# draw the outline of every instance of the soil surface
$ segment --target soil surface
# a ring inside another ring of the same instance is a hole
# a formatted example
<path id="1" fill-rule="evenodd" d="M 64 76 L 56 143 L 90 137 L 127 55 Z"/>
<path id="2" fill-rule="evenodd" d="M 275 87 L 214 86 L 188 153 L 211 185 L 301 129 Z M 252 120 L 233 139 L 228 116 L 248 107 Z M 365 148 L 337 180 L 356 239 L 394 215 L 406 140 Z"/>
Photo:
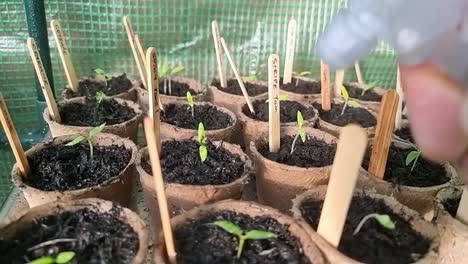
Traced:
<path id="1" fill-rule="evenodd" d="M 348 92 L 350 97 L 353 98 L 364 101 L 380 102 L 382 100 L 382 96 L 372 90 L 374 89 L 368 90 L 362 97 L 362 89 L 355 86 L 354 85 L 344 84 Z"/>
<path id="2" fill-rule="evenodd" d="M 282 225 L 275 220 L 267 216 L 260 216 L 253 218 L 247 215 L 230 211 L 226 211 L 213 214 L 206 214 L 175 230 L 175 245 L 178 250 L 177 259 L 177 263 L 189 263 L 206 264 L 225 263 L 274 264 L 288 264 L 293 263 L 297 264 L 310 263 L 308 259 L 301 253 L 302 249 L 299 241 L 289 233 L 288 226 Z M 245 231 L 256 230 L 268 231 L 277 234 L 278 238 L 259 240 L 246 240 L 241 257 L 237 259 L 236 254 L 238 245 L 238 241 L 237 237 L 212 224 L 214 221 L 224 220 L 229 221 L 235 224 Z"/>
<path id="3" fill-rule="evenodd" d="M 280 117 L 281 123 L 297 122 L 297 111 L 301 111 L 301 112 L 305 121 L 316 116 L 313 106 L 307 107 L 295 101 L 280 101 Z M 243 105 L 242 110 L 244 114 L 253 119 L 261 121 L 268 122 L 269 118 L 269 104 L 264 100 L 258 100 L 253 102 L 253 107 L 256 114 L 252 114 L 246 104 Z"/>
<path id="4" fill-rule="evenodd" d="M 211 85 L 224 92 L 235 95 L 243 95 L 242 91 L 236 79 L 231 79 L 227 80 L 227 86 L 226 88 L 222 88 L 220 82 L 216 79 L 211 82 Z M 268 91 L 268 87 L 251 83 L 252 82 L 244 82 L 244 85 L 246 89 L 249 96 L 255 96 L 260 94 L 265 93 Z"/>
<path id="5" fill-rule="evenodd" d="M 319 112 L 320 118 L 325 121 L 329 123 L 333 124 L 337 126 L 345 126 L 352 123 L 358 124 L 363 127 L 366 128 L 374 126 L 378 123 L 376 119 L 368 110 L 359 107 L 355 108 L 351 107 L 347 107 L 343 115 L 341 115 L 343 104 L 332 104 L 331 111 L 323 111 L 320 103 L 314 103 L 313 105 Z"/>
<path id="6" fill-rule="evenodd" d="M 460 203 L 461 197 L 455 197 L 457 198 L 453 198 L 447 199 L 442 203 L 445 209 L 452 217 L 456 217 L 456 214 Z"/>
<path id="7" fill-rule="evenodd" d="M 386 171 L 385 170 L 384 180 L 393 184 L 398 185 L 418 187 L 429 187 L 444 184 L 450 180 L 445 169 L 442 165 L 426 160 L 422 156 L 418 159 L 416 167 L 411 172 L 412 164 L 406 166 L 406 158 L 409 153 L 415 149 L 405 149 L 399 148 L 392 144 L 389 150 Z M 367 170 L 369 166 L 370 156 L 371 152 L 370 147 L 368 147 L 363 162 L 362 166 Z"/>
<path id="8" fill-rule="evenodd" d="M 194 105 L 194 117 L 192 114 L 191 107 L 187 104 L 179 105 L 173 104 L 165 105 L 164 110 L 161 115 L 161 121 L 175 126 L 180 128 L 191 129 L 198 129 L 199 122 L 202 122 L 206 130 L 214 130 L 226 128 L 233 125 L 234 121 L 229 115 L 225 113 L 220 111 L 216 106 L 207 104 L 208 105 Z"/>
<path id="9" fill-rule="evenodd" d="M 107 84 L 104 82 L 90 79 L 86 79 L 79 82 L 79 87 L 78 92 L 74 92 L 70 89 L 66 89 L 66 95 L 68 98 L 84 96 L 89 97 L 94 97 L 99 90 L 108 96 L 112 96 L 126 92 L 133 86 L 132 82 L 128 79 L 125 73 L 118 76 L 111 77 L 108 81 L 107 79 Z"/>
<path id="10" fill-rule="evenodd" d="M 282 77 L 280 82 L 281 84 L 281 89 L 290 92 L 301 94 L 320 94 L 321 92 L 321 84 L 319 81 L 313 82 L 306 81 L 299 79 L 297 79 L 293 77 L 291 83 L 285 84 L 283 84 L 283 82 Z"/>
<path id="11" fill-rule="evenodd" d="M 0 236 L 0 257 L 1 263 L 8 264 L 23 264 L 43 256 L 55 256 L 59 253 L 65 251 L 72 251 L 77 253 L 71 263 L 102 264 L 100 263 L 130 264 L 139 248 L 138 236 L 128 224 L 121 221 L 118 217 L 122 212 L 120 207 L 114 207 L 108 213 L 100 214 L 85 208 L 75 212 L 65 212 L 59 215 L 48 216 L 38 219 L 33 223 L 28 226 L 22 231 L 16 234 L 14 238 L 10 240 L 3 240 Z M 72 239 L 72 242 L 57 242 L 50 245 L 39 246 L 42 243 L 59 239 Z"/>
<path id="12" fill-rule="evenodd" d="M 342 237 L 339 246 L 339 251 L 355 260 L 369 264 L 398 264 L 412 263 L 424 256 L 430 247 L 431 241 L 412 229 L 411 225 L 403 218 L 395 213 L 380 199 L 373 199 L 364 195 L 360 195 L 353 197 L 346 221 Z M 300 208 L 301 213 L 305 220 L 316 230 L 318 225 L 323 204 L 323 201 L 305 200 Z M 373 219 L 369 219 L 363 226 L 361 230 L 354 236 L 353 233 L 362 219 L 366 216 L 373 213 L 386 214 L 395 222 L 395 229 L 391 230 L 384 228 Z"/>
<path id="13" fill-rule="evenodd" d="M 172 140 L 166 141 L 162 144 L 161 163 L 164 178 L 165 182 L 192 185 L 220 185 L 230 183 L 240 178 L 244 172 L 244 163 L 239 156 L 230 153 L 221 146 L 217 148 L 216 146 L 209 142 L 207 144 L 208 152 L 208 156 L 206 160 L 202 162 L 199 155 L 199 143 L 191 140 L 179 141 Z M 142 167 L 148 174 L 152 175 L 150 161 L 145 158 L 142 162 Z"/>
<path id="14" fill-rule="evenodd" d="M 409 127 L 404 127 L 400 129 L 395 131 L 395 134 L 402 139 L 414 143 L 414 139 L 411 131 Z"/>
<path id="15" fill-rule="evenodd" d="M 258 146 L 258 150 L 262 155 L 268 159 L 279 163 L 306 168 L 313 167 L 323 167 L 325 166 L 332 165 L 336 149 L 336 145 L 329 144 L 325 142 L 312 137 L 307 137 L 306 141 L 303 143 L 299 136 L 297 139 L 293 153 L 291 155 L 291 148 L 294 137 L 289 136 L 281 138 L 281 144 L 279 152 L 275 153 L 273 152 L 269 152 L 269 146 L 267 142 L 264 142 Z"/>
<path id="16" fill-rule="evenodd" d="M 123 146 L 93 146 L 94 154 L 91 159 L 89 147 L 86 143 L 81 143 L 73 146 L 57 145 L 49 144 L 45 148 L 39 151 L 33 156 L 28 158 L 32 173 L 29 177 L 24 179 L 25 183 L 35 188 L 45 191 L 60 191 L 75 190 L 95 186 L 109 181 L 120 174 L 120 173 L 128 164 L 131 158 L 131 151 Z"/>
<path id="17" fill-rule="evenodd" d="M 106 125 L 113 125 L 123 123 L 131 119 L 136 116 L 136 113 L 124 103 L 123 105 L 110 98 L 109 99 L 105 99 L 100 103 L 93 99 L 86 99 L 85 103 L 68 103 L 59 107 L 59 111 L 63 125 L 82 126 L 89 126 L 94 127 L 106 123 Z"/>
<path id="18" fill-rule="evenodd" d="M 187 83 L 171 80 L 171 94 L 169 94 L 169 80 L 165 81 L 167 82 L 166 87 L 167 85 L 167 92 L 164 92 L 164 80 L 163 80 L 159 82 L 159 93 L 161 94 L 173 96 L 182 97 L 186 97 L 188 90 L 193 96 L 197 95 L 197 91 L 196 93 L 192 88 L 191 90 L 189 86 Z"/>

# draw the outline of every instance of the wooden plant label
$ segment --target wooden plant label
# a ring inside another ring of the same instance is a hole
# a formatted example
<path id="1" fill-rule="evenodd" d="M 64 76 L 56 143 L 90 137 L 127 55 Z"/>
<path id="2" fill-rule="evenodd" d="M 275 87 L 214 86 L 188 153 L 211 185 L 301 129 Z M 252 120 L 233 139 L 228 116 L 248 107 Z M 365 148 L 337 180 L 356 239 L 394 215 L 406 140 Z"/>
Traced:
<path id="1" fill-rule="evenodd" d="M 138 50 L 137 46 L 135 43 L 135 35 L 133 29 L 129 20 L 127 16 L 123 16 L 123 22 L 127 35 L 128 40 L 130 44 L 134 57 L 140 76 L 142 82 L 145 88 L 147 88 L 147 83 L 146 71 L 144 63 L 144 58 L 143 54 L 140 54 Z"/>
<path id="2" fill-rule="evenodd" d="M 280 106 L 279 89 L 280 91 L 279 82 L 280 79 L 279 72 L 280 74 L 279 57 L 277 54 L 273 54 L 269 56 L 268 63 L 268 79 L 269 119 L 269 148 L 270 152 L 278 152 L 280 148 Z"/>
<path id="3" fill-rule="evenodd" d="M 219 31 L 219 27 L 217 21 L 213 20 L 211 24 L 213 38 L 216 54 L 216 58 L 218 71 L 221 87 L 225 88 L 227 85 L 226 75 L 223 67 L 222 54 L 222 50 Z"/>
<path id="4" fill-rule="evenodd" d="M 395 121 L 395 129 L 400 129 L 402 125 L 402 117 L 403 107 L 404 95 L 401 83 L 400 70 L 398 66 L 397 71 L 396 90 L 399 96 L 398 106 L 397 109 Z"/>
<path id="5" fill-rule="evenodd" d="M 341 130 L 340 137 L 332 168 L 325 198 L 317 232 L 333 246 L 338 247 L 353 194 L 354 190 L 359 174 L 367 143 L 367 134 L 364 129 L 356 125 L 352 124 L 345 127 Z"/>
<path id="6" fill-rule="evenodd" d="M 157 149 L 157 145 L 155 136 L 155 132 L 153 129 L 153 120 L 147 116 L 144 120 L 144 127 L 145 133 L 152 170 L 153 178 L 161 220 L 165 243 L 168 256 L 169 260 L 171 264 L 176 264 L 176 254 L 171 224 L 170 217 L 165 189 L 160 160 L 160 156 Z"/>
<path id="7" fill-rule="evenodd" d="M 6 104 L 2 95 L 0 93 L 0 120 L 15 158 L 19 169 L 21 173 L 24 177 L 28 177 L 30 174 L 30 167 L 22 146 L 19 138 L 8 111 Z"/>
<path id="8" fill-rule="evenodd" d="M 57 20 L 52 20 L 50 24 L 52 29 L 53 35 L 58 49 L 62 64 L 64 68 L 68 83 L 73 92 L 77 92 L 79 87 L 77 77 L 73 65 L 71 61 L 71 56 L 63 32 L 59 23 Z"/>
<path id="9" fill-rule="evenodd" d="M 337 70 L 335 74 L 334 92 L 334 96 L 339 97 L 341 94 L 341 88 L 343 84 L 345 72 L 344 70 Z"/>
<path id="10" fill-rule="evenodd" d="M 356 62 L 354 66 L 355 66 L 355 70 L 357 79 L 359 84 L 364 84 L 364 79 L 363 81 L 362 73 L 360 67 L 359 62 Z"/>
<path id="11" fill-rule="evenodd" d="M 155 137 L 158 151 L 159 154 L 161 151 L 160 128 L 160 119 L 159 92 L 158 69 L 158 65 L 156 53 L 156 49 L 153 47 L 147 48 L 146 57 L 147 72 L 148 80 L 147 79 L 148 87 L 148 95 L 149 109 L 148 113 L 153 123 L 153 129 L 155 133 Z"/>
<path id="12" fill-rule="evenodd" d="M 148 67 L 146 63 L 145 57 L 145 53 L 142 45 L 141 40 L 138 34 L 135 34 L 134 37 L 134 41 L 138 52 L 141 59 L 142 60 L 145 67 L 145 68 Z"/>
<path id="13" fill-rule="evenodd" d="M 327 111 L 331 110 L 331 100 L 329 84 L 330 84 L 330 70 L 328 65 L 326 64 L 321 60 L 321 104 L 322 110 Z"/>
<path id="14" fill-rule="evenodd" d="M 227 57 L 232 70 L 233 71 L 241 89 L 248 106 L 251 113 L 255 113 L 254 109 L 246 89 L 242 79 L 233 60 L 229 50 L 225 42 L 224 38 L 220 38 L 221 43 L 224 51 Z"/>
<path id="15" fill-rule="evenodd" d="M 48 78 L 40 56 L 38 49 L 34 39 L 30 37 L 27 40 L 28 50 L 34 66 L 36 73 L 37 77 L 39 80 L 46 102 L 51 119 L 59 123 L 61 122 L 61 118 L 58 109 L 54 96 L 52 92 Z"/>
<path id="16" fill-rule="evenodd" d="M 287 44 L 285 62 L 285 67 L 283 77 L 283 83 L 286 84 L 291 82 L 292 80 L 294 57 L 296 41 L 296 35 L 297 23 L 295 19 L 291 19 L 289 22 L 288 26 L 287 39 Z"/>
<path id="17" fill-rule="evenodd" d="M 373 144 L 369 167 L 368 171 L 375 176 L 383 179 L 385 172 L 388 155 L 388 152 L 390 147 L 395 124 L 395 114 L 396 114 L 399 97 L 395 90 L 389 90 L 384 94 L 381 105 L 381 109 L 379 115 L 377 124 L 376 133 Z"/>
<path id="18" fill-rule="evenodd" d="M 457 212 L 456 218 L 466 225 L 468 225 L 468 186 L 465 185 L 463 191 L 460 202 Z"/>

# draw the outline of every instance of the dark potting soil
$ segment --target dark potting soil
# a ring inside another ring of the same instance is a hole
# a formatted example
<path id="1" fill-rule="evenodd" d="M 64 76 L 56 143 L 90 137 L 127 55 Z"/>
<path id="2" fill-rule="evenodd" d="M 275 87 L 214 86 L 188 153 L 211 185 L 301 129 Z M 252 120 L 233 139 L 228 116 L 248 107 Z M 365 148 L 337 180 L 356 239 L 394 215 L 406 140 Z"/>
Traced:
<path id="1" fill-rule="evenodd" d="M 167 90 L 165 93 L 164 86 L 164 80 L 163 80 L 159 82 L 159 93 L 161 94 L 173 96 L 182 97 L 186 97 L 188 90 L 192 95 L 193 96 L 197 94 L 193 89 L 190 89 L 189 84 L 172 80 L 171 81 L 171 92 L 169 95 L 169 80 L 165 81 L 167 82 L 166 84 Z"/>
<path id="2" fill-rule="evenodd" d="M 332 104 L 331 111 L 323 111 L 320 103 L 314 103 L 313 105 L 319 112 L 320 118 L 329 123 L 333 124 L 337 126 L 344 126 L 353 123 L 358 124 L 365 128 L 371 127 L 376 125 L 377 121 L 375 117 L 367 110 L 359 107 L 355 108 L 351 107 L 347 107 L 343 115 L 341 115 L 343 104 Z"/>
<path id="3" fill-rule="evenodd" d="M 392 144 L 389 150 L 384 178 L 384 180 L 393 184 L 398 185 L 418 187 L 429 187 L 444 184 L 450 180 L 445 169 L 442 165 L 426 160 L 422 156 L 418 159 L 416 167 L 411 172 L 412 164 L 406 166 L 406 158 L 409 153 L 415 149 L 405 149 L 399 148 Z M 367 170 L 369 166 L 371 151 L 370 147 L 368 147 L 362 164 L 363 168 Z"/>
<path id="4" fill-rule="evenodd" d="M 132 86 L 132 82 L 128 79 L 125 73 L 118 76 L 111 77 L 107 82 L 107 86 L 105 82 L 91 79 L 86 79 L 79 82 L 79 88 L 77 92 L 73 92 L 72 90 L 68 89 L 66 91 L 66 97 L 70 98 L 83 96 L 90 97 L 94 97 L 98 91 L 102 92 L 108 96 L 111 96 L 123 93 L 129 90 Z"/>
<path id="5" fill-rule="evenodd" d="M 254 218 L 244 214 L 231 211 L 224 211 L 211 214 L 206 214 L 175 230 L 175 245 L 178 251 L 177 258 L 177 263 L 192 264 L 238 263 L 251 264 L 293 264 L 310 263 L 308 259 L 303 255 L 300 242 L 288 232 L 288 225 L 282 225 L 274 219 L 267 216 L 258 216 Z M 240 258 L 236 257 L 238 242 L 237 237 L 228 233 L 222 229 L 214 225 L 213 222 L 223 220 L 229 221 L 235 224 L 245 231 L 256 230 L 268 231 L 277 234 L 278 238 L 259 240 L 246 240 L 244 246 L 242 254 Z"/>
<path id="6" fill-rule="evenodd" d="M 88 209 L 82 209 L 75 212 L 65 212 L 61 214 L 44 217 L 36 220 L 19 233 L 15 234 L 14 238 L 7 240 L 0 237 L 0 263 L 7 264 L 23 264 L 44 256 L 56 256 L 59 252 L 72 251 L 76 254 L 71 263 L 102 264 L 100 263 L 130 264 L 135 256 L 140 246 L 137 234 L 129 225 L 118 218 L 122 212 L 122 208 L 115 206 L 107 213 L 97 213 Z M 57 241 L 48 245 L 41 243 Z"/>
<path id="7" fill-rule="evenodd" d="M 409 127 L 404 127 L 395 131 L 395 134 L 402 139 L 414 143 L 414 139 L 411 131 Z"/>
<path id="8" fill-rule="evenodd" d="M 216 79 L 211 82 L 211 85 L 224 92 L 235 95 L 243 95 L 242 91 L 236 79 L 231 79 L 227 80 L 227 86 L 226 88 L 222 88 L 220 82 Z M 268 88 L 269 87 L 256 84 L 249 82 L 244 82 L 244 85 L 246 89 L 249 96 L 255 96 L 260 94 L 268 92 Z"/>
<path id="9" fill-rule="evenodd" d="M 164 178 L 166 182 L 173 183 L 193 185 L 220 185 L 230 183 L 240 178 L 244 172 L 244 163 L 239 156 L 229 153 L 223 146 L 217 147 L 208 141 L 207 145 L 208 151 L 208 156 L 206 160 L 202 162 L 199 155 L 199 143 L 191 140 L 179 141 L 171 140 L 163 143 L 161 151 L 161 164 Z M 152 175 L 150 161 L 146 159 L 142 159 L 142 168 L 149 174 Z"/>
<path id="10" fill-rule="evenodd" d="M 105 99 L 100 103 L 93 99 L 86 99 L 85 103 L 68 103 L 59 107 L 59 112 L 62 120 L 62 124 L 76 126 L 89 126 L 94 127 L 106 123 L 106 125 L 113 125 L 122 123 L 131 119 L 137 115 L 132 109 L 124 103 L 124 106 L 113 99 Z"/>
<path id="11" fill-rule="evenodd" d="M 316 116 L 316 112 L 315 112 L 313 107 L 307 107 L 297 102 L 296 101 L 285 101 L 280 101 L 280 117 L 281 123 L 296 122 L 297 120 L 297 111 L 301 111 L 301 112 L 305 121 Z M 255 111 L 255 114 L 252 114 L 246 104 L 243 105 L 242 110 L 244 114 L 253 119 L 261 121 L 268 122 L 269 118 L 269 104 L 264 100 L 258 100 L 253 102 L 253 107 Z"/>
<path id="12" fill-rule="evenodd" d="M 291 92 L 301 94 L 320 94 L 321 92 L 321 83 L 317 81 L 314 82 L 301 80 L 302 79 L 297 79 L 293 77 L 291 82 L 287 84 L 283 84 L 282 77 L 280 82 L 281 84 L 281 89 Z"/>
<path id="13" fill-rule="evenodd" d="M 382 100 L 382 96 L 377 93 L 371 89 L 364 94 L 364 96 L 362 96 L 362 89 L 350 84 L 344 84 L 348 92 L 350 97 L 353 98 L 364 101 L 380 102 Z"/>
<path id="14" fill-rule="evenodd" d="M 128 165 L 131 157 L 131 151 L 122 146 L 94 146 L 94 154 L 92 159 L 90 155 L 89 145 L 82 143 L 72 146 L 65 146 L 65 144 L 55 145 L 50 143 L 44 148 L 28 158 L 31 169 L 31 175 L 24 179 L 25 183 L 35 188 L 45 191 L 60 191 L 75 190 L 95 186 L 108 181 L 119 175 L 122 170 Z"/>
<path id="15" fill-rule="evenodd" d="M 456 197 L 454 198 L 450 198 L 443 201 L 443 203 L 442 203 L 445 209 L 452 217 L 456 217 L 457 211 L 460 203 L 461 197 Z"/>
<path id="16" fill-rule="evenodd" d="M 329 144 L 325 142 L 309 136 L 303 144 L 299 136 L 296 142 L 294 151 L 291 155 L 290 152 L 294 137 L 288 136 L 281 138 L 281 144 L 279 152 L 275 153 L 269 151 L 269 147 L 267 141 L 258 146 L 258 150 L 262 155 L 268 159 L 279 163 L 306 168 L 313 167 L 323 167 L 325 166 L 332 165 L 336 149 L 336 145 Z"/>
<path id="17" fill-rule="evenodd" d="M 192 114 L 191 107 L 187 104 L 179 105 L 173 104 L 169 104 L 165 106 L 161 116 L 162 121 L 170 124 L 180 128 L 193 129 L 198 129 L 199 122 L 202 122 L 206 130 L 214 130 L 226 128 L 233 125 L 234 121 L 229 115 L 225 113 L 220 111 L 216 106 L 212 105 L 194 105 L 194 117 Z"/>
<path id="18" fill-rule="evenodd" d="M 412 263 L 424 256 L 430 247 L 431 241 L 418 232 L 413 230 L 410 224 L 404 218 L 393 212 L 391 208 L 386 205 L 383 200 L 370 198 L 364 194 L 353 197 L 338 250 L 355 260 L 369 264 L 398 264 Z M 300 210 L 303 217 L 310 226 L 316 231 L 323 205 L 323 201 L 306 200 L 300 205 Z M 386 214 L 395 222 L 395 229 L 391 230 L 384 228 L 373 219 L 368 220 L 363 226 L 361 230 L 354 236 L 353 233 L 362 219 L 366 216 L 373 213 Z"/>

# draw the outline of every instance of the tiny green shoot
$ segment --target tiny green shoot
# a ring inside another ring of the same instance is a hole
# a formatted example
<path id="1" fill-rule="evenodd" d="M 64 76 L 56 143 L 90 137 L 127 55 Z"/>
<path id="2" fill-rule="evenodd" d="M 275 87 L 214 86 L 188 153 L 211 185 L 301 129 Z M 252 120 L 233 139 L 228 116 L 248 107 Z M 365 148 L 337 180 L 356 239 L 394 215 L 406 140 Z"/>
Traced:
<path id="1" fill-rule="evenodd" d="M 194 116 L 194 103 L 192 95 L 190 92 L 191 91 L 187 91 L 187 92 L 186 96 L 187 100 L 188 103 L 191 108 L 191 112 L 193 118 Z"/>
<path id="2" fill-rule="evenodd" d="M 259 230 L 251 230 L 245 233 L 240 227 L 233 223 L 229 221 L 224 220 L 214 221 L 214 225 L 233 235 L 237 236 L 239 243 L 237 253 L 238 259 L 242 254 L 243 249 L 246 240 L 256 240 L 276 238 L 279 236 L 276 234 L 271 232 Z"/>
<path id="3" fill-rule="evenodd" d="M 362 88 L 362 91 L 361 96 L 364 96 L 366 92 L 370 91 L 371 90 L 376 87 L 378 83 L 377 81 L 374 81 L 366 85 Z"/>
<path id="4" fill-rule="evenodd" d="M 102 101 L 106 99 L 107 99 L 107 97 L 105 93 L 101 91 L 98 91 L 95 96 L 95 98 L 99 105 L 100 104 L 101 104 Z"/>
<path id="5" fill-rule="evenodd" d="M 242 80 L 245 82 L 250 82 L 258 80 L 256 79 L 258 78 L 254 75 L 250 75 L 252 76 L 246 76 L 242 77 Z"/>
<path id="6" fill-rule="evenodd" d="M 293 76 L 304 77 L 304 76 L 308 76 L 312 74 L 310 71 L 302 71 L 304 72 L 296 73 L 298 72 L 293 72 Z M 296 78 L 295 86 L 298 86 L 299 82 L 299 79 Z"/>
<path id="7" fill-rule="evenodd" d="M 65 252 L 61 252 L 55 257 L 49 256 L 45 256 L 41 257 L 29 262 L 28 264 L 68 264 L 74 258 L 76 254 L 72 251 L 63 251 Z"/>
<path id="8" fill-rule="evenodd" d="M 106 87 L 107 87 L 108 82 L 107 84 L 107 82 L 109 78 L 108 79 L 107 73 L 103 70 L 99 68 L 95 69 L 94 68 L 95 76 L 96 79 L 104 82 Z"/>
<path id="9" fill-rule="evenodd" d="M 93 138 L 103 130 L 106 124 L 107 123 L 104 123 L 99 126 L 96 127 L 89 131 L 88 135 L 84 136 L 85 135 L 80 135 L 75 138 L 64 146 L 73 146 L 78 144 L 82 142 L 83 141 L 87 141 L 88 144 L 90 149 L 90 156 L 92 159 L 94 154 L 93 145 Z"/>
<path id="10" fill-rule="evenodd" d="M 345 86 L 341 86 L 341 93 L 343 98 L 345 102 L 342 109 L 341 115 L 343 115 L 345 111 L 348 106 L 355 108 L 355 107 L 359 107 L 361 105 L 356 101 L 354 100 L 349 97 L 349 94 Z"/>
<path id="11" fill-rule="evenodd" d="M 172 77 L 175 76 L 181 72 L 184 71 L 185 68 L 181 65 L 171 68 L 167 60 L 165 60 L 162 65 L 159 71 L 159 77 L 164 79 L 164 93 L 167 94 L 171 95 L 172 93 Z M 167 93 L 167 88 L 169 88 L 169 93 Z M 166 84 L 169 83 L 169 85 Z"/>
<path id="12" fill-rule="evenodd" d="M 406 166 L 410 166 L 408 165 L 412 164 L 411 171 L 411 173 L 414 169 L 421 155 L 421 151 L 419 150 L 414 150 L 410 152 L 409 152 L 406 158 Z"/>
<path id="13" fill-rule="evenodd" d="M 291 154 L 294 152 L 296 143 L 299 137 L 300 137 L 303 143 L 305 142 L 306 138 L 306 134 L 304 129 L 303 126 L 304 121 L 302 113 L 299 111 L 297 111 L 297 119 L 298 131 L 293 141 L 290 154 Z"/>
<path id="14" fill-rule="evenodd" d="M 208 154 L 208 150 L 206 144 L 206 136 L 205 129 L 203 123 L 200 122 L 198 126 L 198 141 L 200 145 L 199 148 L 199 155 L 202 162 L 204 162 L 207 158 Z"/>
<path id="15" fill-rule="evenodd" d="M 284 101 L 288 100 L 288 94 L 281 94 L 279 95 L 279 99 L 280 101 Z M 269 102 L 269 99 L 268 99 L 264 102 L 267 103 Z"/>
<path id="16" fill-rule="evenodd" d="M 371 219 L 375 219 L 381 226 L 387 229 L 391 230 L 395 229 L 395 222 L 393 222 L 389 216 L 385 214 L 372 213 L 372 214 L 367 215 L 362 219 L 353 233 L 353 235 L 356 235 L 361 229 L 366 222 Z"/>

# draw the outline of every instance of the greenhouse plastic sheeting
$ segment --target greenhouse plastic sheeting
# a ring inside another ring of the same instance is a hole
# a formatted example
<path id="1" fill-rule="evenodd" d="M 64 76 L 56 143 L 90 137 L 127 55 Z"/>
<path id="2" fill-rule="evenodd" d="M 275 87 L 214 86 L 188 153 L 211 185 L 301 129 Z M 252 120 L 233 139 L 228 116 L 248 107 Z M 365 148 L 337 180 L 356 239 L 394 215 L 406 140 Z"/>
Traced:
<path id="1" fill-rule="evenodd" d="M 278 53 L 284 62 L 287 25 L 289 20 L 294 17 L 298 24 L 294 67 L 294 71 L 311 71 L 314 77 L 319 78 L 319 59 L 316 55 L 315 46 L 318 37 L 335 12 L 346 5 L 346 1 L 330 0 L 273 0 L 254 1 L 250 0 L 223 1 L 205 0 L 170 0 L 158 1 L 144 0 L 108 1 L 45 0 L 45 9 L 48 22 L 52 19 L 58 19 L 65 33 L 71 52 L 74 65 L 79 76 L 91 75 L 94 68 L 101 68 L 110 73 L 118 73 L 125 72 L 133 76 L 138 74 L 122 22 L 122 17 L 128 14 L 135 30 L 141 37 L 144 47 L 156 46 L 160 62 L 166 59 L 171 63 L 185 65 L 185 75 L 199 79 L 205 85 L 212 78 L 216 76 L 216 64 L 210 24 L 211 20 L 218 20 L 221 36 L 225 38 L 242 76 L 255 75 L 261 79 L 265 79 L 266 65 L 269 54 Z M 27 26 L 22 0 L 2 0 L 0 4 L 0 63 L 1 73 L 0 90 L 6 99 L 16 126 L 22 133 L 37 129 L 38 123 L 35 107 L 34 71 L 26 50 Z M 395 86 L 396 74 L 396 58 L 393 52 L 387 45 L 382 44 L 365 60 L 360 62 L 365 82 L 378 81 L 379 86 L 388 88 Z M 49 27 L 49 40 L 51 51 L 56 95 L 59 96 L 65 83 L 64 73 Z M 1 158 L 0 193 L 9 189 L 9 177 L 12 159 L 9 154 L 2 153 Z M 355 80 L 354 68 L 346 72 L 345 80 Z M 232 75 L 230 70 L 226 69 L 228 74 Z M 6 147 L 2 152 L 10 151 Z"/>

